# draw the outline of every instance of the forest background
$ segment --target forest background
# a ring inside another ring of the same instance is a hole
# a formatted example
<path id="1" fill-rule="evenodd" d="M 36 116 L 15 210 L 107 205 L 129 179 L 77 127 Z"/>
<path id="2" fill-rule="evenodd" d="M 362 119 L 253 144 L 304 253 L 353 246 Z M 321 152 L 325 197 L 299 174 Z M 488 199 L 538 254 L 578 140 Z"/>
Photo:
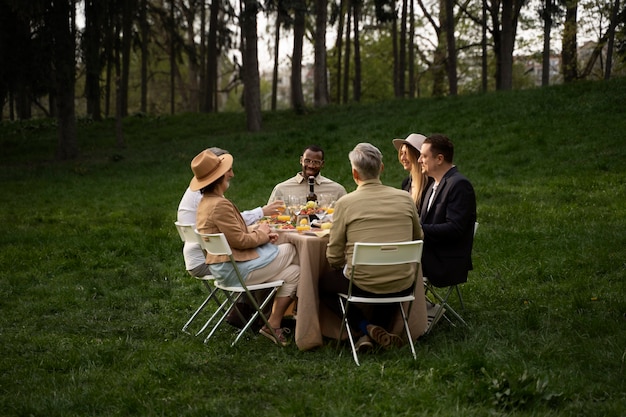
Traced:
<path id="1" fill-rule="evenodd" d="M 0 115 L 11 120 L 48 117 L 57 119 L 58 131 L 56 155 L 59 160 L 79 157 L 76 123 L 77 116 L 97 121 L 105 117 L 117 118 L 116 146 L 125 147 L 122 120 L 130 114 L 161 114 L 183 112 L 245 111 L 248 131 L 261 131 L 263 103 L 271 110 L 279 109 L 279 98 L 299 115 L 311 107 L 432 96 L 436 97 L 534 86 L 537 79 L 541 86 L 584 79 L 623 76 L 626 53 L 626 5 L 619 0 L 485 0 L 478 2 L 455 0 L 272 0 L 260 1 L 197 0 L 0 0 Z M 259 32 L 273 38 L 271 79 L 261 78 L 259 68 Z M 303 65 L 305 45 L 313 52 L 313 64 Z M 287 63 L 279 61 L 286 47 L 289 51 Z M 287 32 L 292 45 L 280 45 Z M 266 27 L 258 27 L 258 16 L 263 16 Z"/>

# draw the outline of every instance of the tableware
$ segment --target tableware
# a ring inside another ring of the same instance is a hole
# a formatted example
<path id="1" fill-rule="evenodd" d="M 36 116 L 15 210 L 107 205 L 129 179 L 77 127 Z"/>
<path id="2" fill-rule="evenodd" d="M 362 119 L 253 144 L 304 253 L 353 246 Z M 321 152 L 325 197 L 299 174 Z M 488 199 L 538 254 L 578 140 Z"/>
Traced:
<path id="1" fill-rule="evenodd" d="M 296 221 L 296 230 L 300 233 L 302 233 L 311 229 L 310 220 L 308 215 L 298 215 Z"/>

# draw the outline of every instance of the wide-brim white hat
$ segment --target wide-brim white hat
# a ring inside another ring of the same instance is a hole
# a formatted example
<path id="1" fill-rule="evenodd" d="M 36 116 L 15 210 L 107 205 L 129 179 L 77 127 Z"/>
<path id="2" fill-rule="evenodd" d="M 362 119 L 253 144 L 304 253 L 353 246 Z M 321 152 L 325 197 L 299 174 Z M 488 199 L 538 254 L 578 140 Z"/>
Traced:
<path id="1" fill-rule="evenodd" d="M 405 139 L 393 139 L 392 143 L 393 143 L 394 147 L 399 151 L 403 144 L 407 144 L 411 146 L 420 152 L 421 147 L 427 136 L 420 134 L 413 133 L 408 135 Z"/>

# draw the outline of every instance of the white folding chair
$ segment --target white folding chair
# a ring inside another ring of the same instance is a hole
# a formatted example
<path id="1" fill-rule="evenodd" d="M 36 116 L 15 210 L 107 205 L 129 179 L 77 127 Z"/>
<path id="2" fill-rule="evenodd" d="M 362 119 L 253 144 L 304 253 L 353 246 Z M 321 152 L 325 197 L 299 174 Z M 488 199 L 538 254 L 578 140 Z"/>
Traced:
<path id="1" fill-rule="evenodd" d="M 246 294 L 249 304 L 255 309 L 255 313 L 246 321 L 240 313 L 240 318 L 246 323 L 230 346 L 234 346 L 244 333 L 249 329 L 253 333 L 251 326 L 259 316 L 266 326 L 274 333 L 274 329 L 270 325 L 263 311 L 264 309 L 273 298 L 279 287 L 285 282 L 281 280 L 251 285 L 247 285 L 238 268 L 227 240 L 223 233 L 211 234 L 205 234 L 194 231 L 199 235 L 202 248 L 211 254 L 228 256 L 239 281 L 239 285 L 232 286 L 228 286 L 220 284 L 218 279 L 214 282 L 215 286 L 221 290 L 226 296 L 226 301 L 215 313 L 222 312 L 222 314 L 205 339 L 204 344 L 208 341 L 225 320 L 232 309 L 236 307 L 236 303 L 239 295 Z M 252 293 L 261 290 L 269 290 L 259 305 Z M 208 327 L 213 317 L 204 325 L 203 329 Z"/>
<path id="2" fill-rule="evenodd" d="M 429 281 L 427 277 L 423 277 L 423 282 L 424 280 L 425 293 L 429 301 L 440 306 L 437 311 L 426 331 L 428 334 L 443 315 L 448 322 L 454 325 L 454 323 L 447 317 L 446 313 L 450 313 L 455 318 L 462 324 L 467 327 L 470 327 L 461 316 L 449 303 L 450 296 L 455 292 L 457 294 L 460 304 L 462 310 L 464 310 L 464 305 L 462 296 L 460 291 L 459 284 L 450 285 L 450 286 L 441 288 L 446 288 L 444 296 L 437 292 L 434 285 Z M 475 222 L 473 232 L 475 235 L 480 223 Z M 428 297 L 428 293 L 433 296 Z"/>
<path id="3" fill-rule="evenodd" d="M 188 327 L 204 309 L 211 300 L 213 300 L 219 309 L 221 304 L 218 298 L 219 289 L 213 285 L 215 278 L 211 275 L 208 275 L 200 277 L 193 277 L 201 282 L 206 288 L 209 294 L 195 311 L 184 325 L 182 329 L 183 332 L 189 334 Z M 191 224 L 185 224 L 178 222 L 174 222 L 179 235 L 182 241 L 186 243 L 194 243 L 201 244 L 199 237 L 195 232 L 195 225 Z M 203 328 L 195 334 L 197 336 L 205 329 Z"/>
<path id="4" fill-rule="evenodd" d="M 421 261 L 423 244 L 422 240 L 405 242 L 379 243 L 364 243 L 358 242 L 354 244 L 354 250 L 352 260 L 352 271 L 347 295 L 340 292 L 339 301 L 343 316 L 338 341 L 338 347 L 342 337 L 344 328 L 346 328 L 354 360 L 357 366 L 360 365 L 351 329 L 347 318 L 347 314 L 351 303 L 368 304 L 399 304 L 404 324 L 404 328 L 411 350 L 414 359 L 416 359 L 415 349 L 408 323 L 408 318 L 415 296 L 415 290 L 419 267 Z M 416 264 L 411 294 L 403 296 L 375 297 L 356 296 L 352 295 L 353 281 L 355 271 L 359 266 L 370 265 L 379 266 L 400 265 L 403 264 Z M 409 302 L 407 311 L 405 313 L 403 303 Z"/>

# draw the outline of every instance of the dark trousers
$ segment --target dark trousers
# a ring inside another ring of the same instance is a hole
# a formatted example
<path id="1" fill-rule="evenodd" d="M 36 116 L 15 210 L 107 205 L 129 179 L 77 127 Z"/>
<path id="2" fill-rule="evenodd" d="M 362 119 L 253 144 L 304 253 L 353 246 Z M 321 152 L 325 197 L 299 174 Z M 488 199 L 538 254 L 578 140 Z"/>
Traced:
<path id="1" fill-rule="evenodd" d="M 349 287 L 349 279 L 344 276 L 342 270 L 331 270 L 320 276 L 318 284 L 320 301 L 339 317 L 342 317 L 341 306 L 340 308 L 338 293 L 342 293 L 347 294 Z M 387 329 L 398 310 L 398 304 L 377 304 L 371 305 L 371 313 L 366 316 L 358 304 L 350 304 L 347 317 L 350 325 L 354 330 L 359 329 L 362 321 L 366 320 L 368 323 L 377 325 Z M 353 283 L 352 291 L 352 295 L 358 296 L 377 297 L 400 296 L 411 294 L 412 288 L 407 289 L 399 292 L 383 294 L 373 293 L 362 289 Z"/>

